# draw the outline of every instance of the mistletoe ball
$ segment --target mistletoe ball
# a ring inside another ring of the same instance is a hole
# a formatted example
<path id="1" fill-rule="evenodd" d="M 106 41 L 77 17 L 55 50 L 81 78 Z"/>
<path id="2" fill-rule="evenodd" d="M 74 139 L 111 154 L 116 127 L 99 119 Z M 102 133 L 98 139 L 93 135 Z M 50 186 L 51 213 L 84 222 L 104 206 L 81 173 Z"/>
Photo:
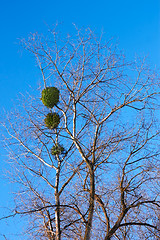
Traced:
<path id="1" fill-rule="evenodd" d="M 55 87 L 46 87 L 42 92 L 42 96 L 41 98 L 42 102 L 45 106 L 49 108 L 53 108 L 59 101 L 59 90 Z"/>
<path id="2" fill-rule="evenodd" d="M 58 114 L 56 113 L 48 113 L 46 116 L 45 120 L 44 121 L 47 128 L 52 129 L 57 128 L 60 122 L 60 118 Z"/>
<path id="3" fill-rule="evenodd" d="M 65 151 L 64 147 L 58 144 L 57 144 L 53 146 L 51 150 L 51 154 L 54 155 L 58 155 L 66 153 L 65 152 Z"/>

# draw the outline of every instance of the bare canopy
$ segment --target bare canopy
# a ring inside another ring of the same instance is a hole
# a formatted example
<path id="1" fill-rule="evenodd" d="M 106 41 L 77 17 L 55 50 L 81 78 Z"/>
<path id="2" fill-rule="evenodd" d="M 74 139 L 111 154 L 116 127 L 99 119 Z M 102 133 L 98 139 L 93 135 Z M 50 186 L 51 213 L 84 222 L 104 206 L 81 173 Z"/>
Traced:
<path id="1" fill-rule="evenodd" d="M 128 62 L 111 40 L 106 43 L 103 39 L 99 39 L 89 30 L 84 31 L 77 31 L 76 36 L 64 38 L 55 31 L 50 31 L 49 36 L 34 34 L 27 40 L 22 40 L 22 45 L 34 55 L 42 76 L 42 86 L 35 94 L 22 101 L 23 110 L 7 117 L 4 124 L 6 131 L 6 144 L 9 148 L 10 155 L 15 167 L 13 174 L 14 179 L 18 182 L 21 191 L 17 192 L 16 210 L 12 216 L 23 215 L 28 218 L 30 223 L 27 227 L 27 234 L 33 239 L 46 239 L 50 240 L 71 239 L 124 240 L 143 239 L 159 239 L 160 231 L 159 213 L 160 209 L 159 162 L 159 125 L 157 115 L 159 92 L 159 80 L 155 72 L 150 69 L 144 61 L 139 60 Z M 59 102 L 52 108 L 47 108 L 41 101 L 41 90 L 51 87 L 59 89 Z M 56 127 L 47 127 L 44 120 L 46 116 L 51 117 L 54 113 L 58 120 Z"/>

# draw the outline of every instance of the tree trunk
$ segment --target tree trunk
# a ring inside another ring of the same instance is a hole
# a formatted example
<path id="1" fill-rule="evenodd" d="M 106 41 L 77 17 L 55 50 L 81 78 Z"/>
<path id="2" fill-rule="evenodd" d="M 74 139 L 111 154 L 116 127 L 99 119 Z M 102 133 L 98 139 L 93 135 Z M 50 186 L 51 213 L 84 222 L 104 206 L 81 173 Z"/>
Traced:
<path id="1" fill-rule="evenodd" d="M 85 232 L 84 240 L 88 240 L 90 239 L 92 224 L 93 217 L 94 205 L 95 188 L 95 181 L 94 176 L 93 165 L 90 169 L 90 195 L 89 206 L 89 210 L 88 219 L 86 227 Z"/>
<path id="2" fill-rule="evenodd" d="M 59 180 L 60 166 L 60 162 L 59 162 L 56 174 L 55 192 L 55 202 L 56 206 L 55 213 L 55 219 L 56 231 L 56 235 L 55 240 L 60 240 L 61 238 L 60 222 L 60 203 L 58 190 L 59 184 Z"/>

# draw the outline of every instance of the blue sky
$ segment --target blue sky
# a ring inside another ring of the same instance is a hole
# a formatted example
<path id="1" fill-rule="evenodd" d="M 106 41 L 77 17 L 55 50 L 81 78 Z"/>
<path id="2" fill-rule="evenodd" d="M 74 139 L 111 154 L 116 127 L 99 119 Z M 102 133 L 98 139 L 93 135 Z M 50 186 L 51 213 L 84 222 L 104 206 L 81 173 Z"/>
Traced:
<path id="1" fill-rule="evenodd" d="M 90 27 L 97 34 L 104 32 L 108 38 L 114 37 L 119 43 L 119 48 L 123 50 L 130 59 L 136 56 L 148 56 L 152 65 L 160 67 L 160 0 L 136 0 L 132 1 L 122 0 L 101 0 L 97 1 L 93 0 L 80 0 L 82 1 L 64 0 L 59 1 L 51 0 L 31 0 L 26 1 L 14 0 L 1 1 L 0 10 L 0 85 L 1 94 L 0 103 L 0 111 L 4 109 L 9 110 L 11 109 L 20 92 L 23 93 L 30 90 L 30 86 L 34 88 L 40 80 L 40 74 L 36 68 L 34 60 L 27 52 L 23 51 L 18 43 L 20 38 L 26 38 L 30 33 L 37 32 L 42 33 L 46 32 L 48 26 L 50 27 L 56 23 L 62 24 L 63 33 L 72 33 L 74 29 L 73 24 L 80 28 L 83 27 L 85 28 Z M 1 182 L 0 187 L 1 194 L 0 207 L 4 206 L 11 204 L 11 194 L 12 186 L 3 176 L 4 168 L 8 167 L 4 162 L 5 158 L 5 151 L 1 151 L 0 162 L 1 160 L 0 179 Z M 0 223 L 0 234 L 6 232 L 14 233 L 15 223 L 11 221 L 9 227 L 5 223 Z M 13 237 L 7 239 L 18 239 Z M 0 235 L 0 240 L 4 238 Z M 0 214 L 3 211 L 0 209 Z"/>

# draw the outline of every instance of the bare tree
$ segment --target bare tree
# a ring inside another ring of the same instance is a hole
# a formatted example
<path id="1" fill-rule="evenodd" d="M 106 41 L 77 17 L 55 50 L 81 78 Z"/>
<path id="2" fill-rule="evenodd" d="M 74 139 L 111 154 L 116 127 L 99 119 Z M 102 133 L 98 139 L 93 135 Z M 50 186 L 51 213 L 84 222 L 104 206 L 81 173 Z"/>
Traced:
<path id="1" fill-rule="evenodd" d="M 30 223 L 28 230 L 33 239 L 82 239 L 86 240 L 93 239 L 159 239 L 159 226 L 158 219 L 160 207 L 159 184 L 159 128 L 157 114 L 159 91 L 159 80 L 154 71 L 150 70 L 144 61 L 139 60 L 132 63 L 126 61 L 125 57 L 119 52 L 117 47 L 113 47 L 113 41 L 105 42 L 101 39 L 97 39 L 89 29 L 84 32 L 78 31 L 75 39 L 69 36 L 64 40 L 54 31 L 50 31 L 50 37 L 34 34 L 27 40 L 22 41 L 23 46 L 35 56 L 39 68 L 41 72 L 44 85 L 32 96 L 28 96 L 28 102 L 25 95 L 21 111 L 7 117 L 4 126 L 7 132 L 6 143 L 14 166 L 13 178 L 21 187 L 17 193 L 16 210 L 12 216 L 21 215 L 28 216 Z M 59 101 L 53 108 L 46 108 L 40 100 L 42 89 L 55 86 L 60 92 Z M 56 112 L 60 118 L 60 123 L 55 129 L 47 129 L 44 120 L 48 112 L 52 114 Z M 53 146 L 57 148 L 59 152 L 52 152 Z"/>

